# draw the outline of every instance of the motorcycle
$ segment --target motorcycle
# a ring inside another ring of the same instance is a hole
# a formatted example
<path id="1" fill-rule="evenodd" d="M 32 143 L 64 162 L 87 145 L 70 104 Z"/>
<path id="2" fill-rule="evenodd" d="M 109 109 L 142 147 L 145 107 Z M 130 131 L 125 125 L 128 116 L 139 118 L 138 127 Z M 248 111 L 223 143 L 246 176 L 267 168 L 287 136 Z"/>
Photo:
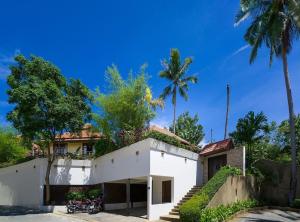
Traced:
<path id="1" fill-rule="evenodd" d="M 91 200 L 87 199 L 85 200 L 80 201 L 76 200 L 72 200 L 74 201 L 70 200 L 67 204 L 66 206 L 67 208 L 67 212 L 70 213 L 75 213 L 77 211 L 81 211 L 85 212 L 88 211 L 89 207 L 92 202 Z"/>
<path id="2" fill-rule="evenodd" d="M 88 207 L 88 212 L 89 214 L 93 214 L 99 212 L 103 210 L 103 201 L 101 197 L 97 197 L 99 198 L 96 198 L 92 200 L 90 205 Z"/>

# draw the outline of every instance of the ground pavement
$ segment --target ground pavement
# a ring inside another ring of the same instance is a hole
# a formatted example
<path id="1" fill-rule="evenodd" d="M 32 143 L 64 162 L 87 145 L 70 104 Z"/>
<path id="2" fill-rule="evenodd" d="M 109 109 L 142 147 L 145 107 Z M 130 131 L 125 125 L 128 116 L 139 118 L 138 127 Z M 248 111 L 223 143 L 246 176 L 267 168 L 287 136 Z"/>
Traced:
<path id="1" fill-rule="evenodd" d="M 90 215 L 86 213 L 66 214 L 66 207 L 58 207 L 58 210 L 55 210 L 54 213 L 47 213 L 43 211 L 22 207 L 18 207 L 0 206 L 0 222 L 147 222 L 146 215 L 147 213 L 145 208 L 136 208 L 129 211 L 125 210 L 110 211 L 106 212 L 102 212 L 95 214 Z"/>
<path id="2" fill-rule="evenodd" d="M 253 210 L 239 216 L 232 220 L 231 222 L 293 222 L 298 221 L 300 222 L 300 213 L 289 211 L 278 210 L 272 209 L 267 209 L 263 210 Z"/>

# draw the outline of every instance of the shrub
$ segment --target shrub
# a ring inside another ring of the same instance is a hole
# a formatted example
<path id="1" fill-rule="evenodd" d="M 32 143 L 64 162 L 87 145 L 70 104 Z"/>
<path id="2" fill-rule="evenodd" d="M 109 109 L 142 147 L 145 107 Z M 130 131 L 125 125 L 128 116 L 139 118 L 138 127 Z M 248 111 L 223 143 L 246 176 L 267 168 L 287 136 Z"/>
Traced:
<path id="1" fill-rule="evenodd" d="M 300 199 L 295 199 L 292 205 L 292 207 L 296 208 L 300 208 Z"/>
<path id="2" fill-rule="evenodd" d="M 17 137 L 14 133 L 8 130 L 0 128 L 0 163 L 14 163 L 20 159 L 26 157 L 27 152 L 27 148 L 23 146 L 22 141 L 21 139 Z"/>
<path id="3" fill-rule="evenodd" d="M 86 199 L 86 194 L 84 192 L 80 192 L 76 191 L 77 192 L 70 192 L 66 194 L 66 200 L 81 200 Z"/>
<path id="4" fill-rule="evenodd" d="M 245 200 L 247 201 L 242 201 L 231 204 L 226 206 L 222 205 L 219 206 L 214 208 L 208 208 L 201 210 L 200 215 L 198 221 L 202 222 L 206 222 L 210 221 L 219 222 L 225 221 L 233 215 L 238 212 L 242 210 L 244 210 L 257 206 L 258 204 L 256 200 Z"/>
<path id="5" fill-rule="evenodd" d="M 150 138 L 156 139 L 162 141 L 171 145 L 172 145 L 185 149 L 195 152 L 197 152 L 199 151 L 198 147 L 197 147 L 193 145 L 187 145 L 182 143 L 177 139 L 175 137 L 169 136 L 165 134 L 155 131 L 150 131 L 146 132 L 143 139 Z"/>
<path id="6" fill-rule="evenodd" d="M 241 171 L 238 169 L 233 167 L 227 166 L 225 166 L 220 169 L 205 185 L 200 191 L 189 200 L 182 205 L 179 210 L 180 214 L 180 217 L 183 222 L 192 222 L 199 221 L 201 213 L 201 209 L 202 211 L 207 205 L 209 201 L 223 184 L 224 184 L 228 176 L 235 175 L 240 175 Z"/>
<path id="7" fill-rule="evenodd" d="M 100 189 L 94 188 L 96 189 L 92 189 L 88 191 L 87 192 L 87 197 L 91 199 L 92 199 L 96 198 L 100 196 L 102 192 L 101 189 Z"/>

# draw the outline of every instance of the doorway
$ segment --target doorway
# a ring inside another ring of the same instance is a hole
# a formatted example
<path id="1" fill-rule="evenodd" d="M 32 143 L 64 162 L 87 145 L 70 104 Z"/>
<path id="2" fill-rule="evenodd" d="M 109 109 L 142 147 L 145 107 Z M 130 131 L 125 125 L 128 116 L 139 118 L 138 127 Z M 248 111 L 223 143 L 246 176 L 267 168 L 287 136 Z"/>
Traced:
<path id="1" fill-rule="evenodd" d="M 208 180 L 212 178 L 216 173 L 217 172 L 218 172 L 220 168 L 227 165 L 227 156 L 226 154 L 214 157 L 212 157 L 208 158 Z"/>
<path id="2" fill-rule="evenodd" d="M 171 201 L 171 180 L 167 180 L 169 181 L 162 181 L 162 203 L 170 203 Z"/>

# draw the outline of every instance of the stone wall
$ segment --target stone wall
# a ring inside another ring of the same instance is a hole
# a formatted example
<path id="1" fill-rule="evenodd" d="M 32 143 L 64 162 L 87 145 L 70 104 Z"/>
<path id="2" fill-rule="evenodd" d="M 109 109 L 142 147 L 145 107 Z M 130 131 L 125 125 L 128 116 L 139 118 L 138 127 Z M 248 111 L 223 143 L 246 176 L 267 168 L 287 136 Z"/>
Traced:
<path id="1" fill-rule="evenodd" d="M 277 163 L 273 161 L 269 160 L 260 160 L 256 165 L 261 171 L 265 176 L 265 178 L 262 183 L 261 188 L 261 194 L 260 198 L 264 201 L 270 204 L 284 206 L 288 205 L 288 201 L 290 185 L 291 175 L 291 164 L 285 164 Z M 300 168 L 298 165 L 297 178 L 297 190 L 296 197 L 300 199 Z"/>
<path id="2" fill-rule="evenodd" d="M 208 207 L 215 207 L 220 205 L 221 204 L 225 205 L 233 203 L 239 201 L 251 199 L 254 199 L 258 197 L 258 188 L 254 177 L 250 176 L 229 176 L 226 181 L 220 188 L 211 200 L 208 205 Z"/>
<path id="3" fill-rule="evenodd" d="M 245 168 L 245 149 L 244 147 L 240 147 L 240 148 L 231 149 L 231 150 L 213 155 L 212 155 L 205 157 L 201 157 L 201 161 L 203 164 L 203 181 L 205 184 L 208 180 L 208 158 L 226 154 L 227 156 L 227 165 L 241 169 L 243 171 L 243 175 L 246 175 L 244 174 Z"/>

